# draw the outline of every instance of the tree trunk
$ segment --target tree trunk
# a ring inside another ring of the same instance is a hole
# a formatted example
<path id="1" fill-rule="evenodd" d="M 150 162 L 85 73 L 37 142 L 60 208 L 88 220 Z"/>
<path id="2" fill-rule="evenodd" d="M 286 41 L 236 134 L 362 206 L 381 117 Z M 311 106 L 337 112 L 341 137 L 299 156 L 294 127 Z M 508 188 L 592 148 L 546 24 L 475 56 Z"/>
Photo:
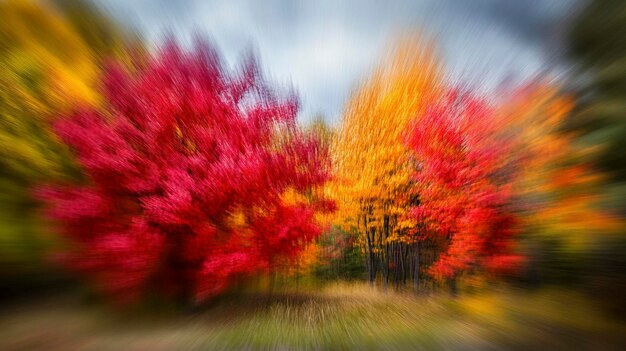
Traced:
<path id="1" fill-rule="evenodd" d="M 419 241 L 415 240 L 417 241 L 414 244 L 414 288 L 416 293 L 420 292 L 419 291 L 419 281 L 420 259 L 420 248 Z"/>
<path id="2" fill-rule="evenodd" d="M 373 239 L 370 235 L 370 231 L 368 230 L 367 223 L 367 217 L 368 216 L 364 215 L 364 222 L 367 245 L 367 256 L 366 256 L 369 278 L 369 283 L 372 285 L 375 279 L 374 254 L 372 248 L 372 243 Z"/>
<path id="3" fill-rule="evenodd" d="M 384 277 L 384 288 L 385 292 L 387 291 L 389 278 L 389 255 L 390 257 L 389 250 L 390 250 L 388 241 L 389 229 L 389 217 L 385 214 L 383 221 L 383 238 L 385 249 L 384 265 L 383 269 Z"/>
<path id="4" fill-rule="evenodd" d="M 456 297 L 458 293 L 457 280 L 457 274 L 455 274 L 449 281 L 450 288 L 450 292 L 453 297 Z"/>

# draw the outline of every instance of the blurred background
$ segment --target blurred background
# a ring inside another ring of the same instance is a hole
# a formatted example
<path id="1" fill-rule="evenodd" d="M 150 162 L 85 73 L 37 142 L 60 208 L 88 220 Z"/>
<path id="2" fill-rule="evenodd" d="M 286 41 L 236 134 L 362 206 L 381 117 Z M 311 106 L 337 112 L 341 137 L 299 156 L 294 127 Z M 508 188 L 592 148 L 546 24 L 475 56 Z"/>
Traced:
<path id="1" fill-rule="evenodd" d="M 0 348 L 7 350 L 239 350 L 243 349 L 552 350 L 621 350 L 626 348 L 626 120 L 622 117 L 626 102 L 626 3 L 620 0 L 320 1 L 0 0 Z"/>

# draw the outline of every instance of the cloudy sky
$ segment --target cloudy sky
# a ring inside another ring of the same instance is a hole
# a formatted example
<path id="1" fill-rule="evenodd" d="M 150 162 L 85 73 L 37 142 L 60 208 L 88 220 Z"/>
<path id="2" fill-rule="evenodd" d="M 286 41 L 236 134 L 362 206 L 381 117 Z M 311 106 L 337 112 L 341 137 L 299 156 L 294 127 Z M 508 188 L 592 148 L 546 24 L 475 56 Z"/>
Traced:
<path id="1" fill-rule="evenodd" d="M 158 45 L 165 33 L 173 33 L 181 42 L 188 42 L 193 33 L 203 33 L 217 43 L 227 62 L 234 64 L 245 49 L 255 49 L 268 76 L 275 82 L 295 87 L 300 94 L 303 104 L 300 117 L 304 122 L 316 114 L 321 114 L 331 123 L 338 121 L 345 99 L 379 60 L 390 43 L 398 33 L 417 29 L 437 37 L 440 52 L 452 79 L 486 89 L 492 89 L 504 80 L 520 80 L 556 66 L 554 49 L 563 28 L 562 22 L 568 17 L 576 0 L 364 0 L 358 1 L 322 0 L 300 1 L 276 0 L 218 0 L 214 1 L 194 0 L 95 0 L 101 7 L 119 19 L 128 22 L 141 31 L 152 44 Z"/>

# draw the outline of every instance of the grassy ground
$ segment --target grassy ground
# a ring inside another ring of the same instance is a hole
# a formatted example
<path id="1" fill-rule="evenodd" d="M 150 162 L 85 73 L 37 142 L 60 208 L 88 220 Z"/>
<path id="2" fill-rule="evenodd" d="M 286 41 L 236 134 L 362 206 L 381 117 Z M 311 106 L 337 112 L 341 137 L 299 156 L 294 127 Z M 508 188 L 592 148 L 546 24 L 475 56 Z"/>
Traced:
<path id="1" fill-rule="evenodd" d="M 0 317 L 0 350 L 288 350 L 382 350 L 626 350 L 626 324 L 605 317 L 591 304 L 580 296 L 562 291 L 525 292 L 508 290 L 460 296 L 454 299 L 444 296 L 419 297 L 393 292 L 385 293 L 364 284 L 337 284 L 314 290 L 275 293 L 272 297 L 255 294 L 224 298 L 203 310 L 184 313 L 158 313 L 140 314 L 115 312 L 100 305 L 88 304 L 77 299 L 68 298 L 62 301 L 55 299 L 6 308 Z"/>

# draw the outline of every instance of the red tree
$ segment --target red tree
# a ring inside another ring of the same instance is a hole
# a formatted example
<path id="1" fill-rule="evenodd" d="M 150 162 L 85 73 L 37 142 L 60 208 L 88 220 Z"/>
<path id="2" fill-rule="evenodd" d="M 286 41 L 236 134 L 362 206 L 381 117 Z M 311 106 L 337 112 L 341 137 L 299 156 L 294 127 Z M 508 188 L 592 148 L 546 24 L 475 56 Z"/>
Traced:
<path id="1" fill-rule="evenodd" d="M 75 246 L 59 256 L 67 266 L 86 275 L 103 290 L 124 302 L 133 300 L 154 289 L 167 295 L 202 300 L 221 292 L 235 276 L 270 271 L 277 257 L 292 257 L 322 231 L 314 219 L 314 213 L 327 207 L 323 201 L 287 205 L 282 196 L 287 190 L 303 192 L 322 184 L 327 180 L 328 156 L 315 139 L 300 132 L 296 125 L 297 100 L 293 97 L 282 100 L 264 84 L 253 61 L 248 62 L 240 74 L 226 74 L 217 55 L 208 45 L 199 44 L 190 54 L 171 43 L 149 60 L 141 72 L 130 74 L 119 67 L 111 68 L 105 76 L 105 106 L 103 111 L 92 110 L 82 111 L 56 125 L 56 132 L 74 151 L 88 178 L 86 185 L 50 185 L 39 190 L 40 197 L 48 203 L 48 215 L 59 222 L 63 233 Z"/>
<path id="2" fill-rule="evenodd" d="M 507 152 L 509 146 L 505 136 L 498 136 L 495 115 L 487 103 L 468 94 L 448 92 L 430 104 L 423 114 L 416 118 L 407 135 L 407 144 L 414 153 L 418 167 L 415 176 L 419 189 L 420 203 L 411 213 L 423 226 L 420 235 L 424 238 L 429 237 L 445 243 L 439 258 L 431 268 L 431 273 L 440 278 L 450 278 L 462 271 L 477 267 L 493 270 L 512 268 L 520 258 L 512 254 L 513 238 L 516 233 L 516 223 L 511 207 L 510 187 L 512 176 L 512 161 Z"/>

